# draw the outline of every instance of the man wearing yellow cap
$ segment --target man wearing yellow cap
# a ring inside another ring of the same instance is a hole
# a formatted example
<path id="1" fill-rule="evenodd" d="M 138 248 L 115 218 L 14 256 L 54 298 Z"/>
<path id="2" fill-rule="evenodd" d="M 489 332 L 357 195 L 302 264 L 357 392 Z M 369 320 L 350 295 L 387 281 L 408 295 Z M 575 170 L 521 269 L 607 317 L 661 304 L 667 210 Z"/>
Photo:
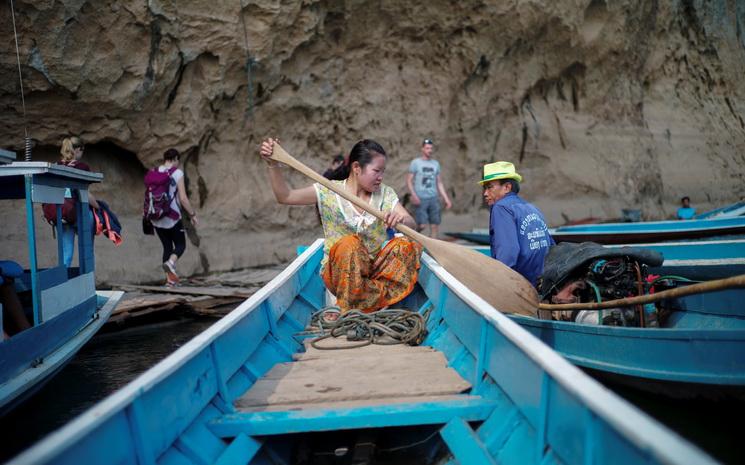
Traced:
<path id="1" fill-rule="evenodd" d="M 551 246 L 555 244 L 549 233 L 544 217 L 538 208 L 518 196 L 522 177 L 516 172 L 513 163 L 500 161 L 485 165 L 483 169 L 483 178 L 480 182 L 484 189 L 483 195 L 486 202 L 490 207 L 490 236 L 491 256 L 505 264 L 521 274 L 534 285 L 543 268 L 544 260 Z"/>

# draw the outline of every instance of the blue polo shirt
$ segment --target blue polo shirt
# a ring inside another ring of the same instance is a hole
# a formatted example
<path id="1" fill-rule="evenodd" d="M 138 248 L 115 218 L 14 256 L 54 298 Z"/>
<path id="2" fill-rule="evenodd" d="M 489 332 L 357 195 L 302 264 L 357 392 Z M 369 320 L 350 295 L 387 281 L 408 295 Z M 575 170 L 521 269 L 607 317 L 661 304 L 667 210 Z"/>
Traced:
<path id="1" fill-rule="evenodd" d="M 694 218 L 696 212 L 695 208 L 689 207 L 680 207 L 677 211 L 677 218 L 685 220 Z"/>
<path id="2" fill-rule="evenodd" d="M 544 260 L 550 248 L 555 243 L 550 235 L 543 215 L 535 206 L 525 201 L 514 193 L 510 193 L 498 201 L 491 207 L 490 216 L 490 238 L 491 256 L 523 275 L 534 286 L 538 277 L 543 272 Z"/>

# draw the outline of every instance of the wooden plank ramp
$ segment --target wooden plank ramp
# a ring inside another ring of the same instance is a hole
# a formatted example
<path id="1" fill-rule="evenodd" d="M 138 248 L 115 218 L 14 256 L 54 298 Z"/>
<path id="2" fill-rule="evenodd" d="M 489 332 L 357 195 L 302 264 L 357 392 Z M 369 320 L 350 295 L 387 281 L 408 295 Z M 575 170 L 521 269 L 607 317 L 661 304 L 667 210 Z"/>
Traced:
<path id="1" fill-rule="evenodd" d="M 277 364 L 234 403 L 239 412 L 296 411 L 324 409 L 353 408 L 399 403 L 451 401 L 459 394 L 471 389 L 471 385 L 454 370 L 447 366 L 447 360 L 442 353 L 426 346 L 390 345 L 374 345 L 340 350 L 318 350 L 306 342 L 306 352 L 297 354 L 293 362 Z M 342 338 L 322 340 L 320 346 L 338 346 L 359 344 L 359 342 L 347 342 Z"/>

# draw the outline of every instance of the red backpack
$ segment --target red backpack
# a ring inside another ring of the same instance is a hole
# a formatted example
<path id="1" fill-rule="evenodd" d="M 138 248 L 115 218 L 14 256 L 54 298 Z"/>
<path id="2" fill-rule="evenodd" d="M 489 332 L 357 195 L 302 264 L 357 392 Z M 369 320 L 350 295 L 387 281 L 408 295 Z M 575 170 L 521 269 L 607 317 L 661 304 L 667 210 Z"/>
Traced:
<path id="1" fill-rule="evenodd" d="M 63 222 L 69 225 L 75 225 L 77 213 L 76 212 L 76 202 L 74 198 L 65 198 L 63 204 L 60 205 L 62 210 L 61 214 Z M 56 204 L 42 203 L 42 209 L 43 215 L 49 224 L 55 226 L 57 222 Z M 75 168 L 78 163 L 75 159 L 65 163 L 61 161 L 59 164 Z"/>
<path id="2" fill-rule="evenodd" d="M 69 225 L 75 225 L 76 221 L 76 204 L 74 199 L 70 198 L 66 198 L 61 206 L 62 208 L 61 214 L 63 222 Z M 56 204 L 46 204 L 42 204 L 43 217 L 52 225 L 56 225 L 57 221 Z"/>
<path id="3" fill-rule="evenodd" d="M 174 167 L 166 171 L 162 172 L 155 168 L 149 170 L 144 177 L 145 188 L 146 186 L 143 208 L 143 218 L 152 221 L 167 217 L 171 218 L 175 220 L 179 219 L 179 213 L 170 208 L 173 199 L 170 195 L 170 185 L 172 181 L 171 175 L 177 169 Z"/>

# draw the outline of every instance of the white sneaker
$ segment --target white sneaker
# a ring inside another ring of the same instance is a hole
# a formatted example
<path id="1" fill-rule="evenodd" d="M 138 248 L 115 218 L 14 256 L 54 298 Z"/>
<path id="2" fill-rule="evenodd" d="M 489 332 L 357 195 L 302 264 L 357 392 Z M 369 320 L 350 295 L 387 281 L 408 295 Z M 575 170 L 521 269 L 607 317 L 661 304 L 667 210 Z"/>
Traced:
<path id="1" fill-rule="evenodd" d="M 168 260 L 164 262 L 162 266 L 163 270 L 167 273 L 172 273 L 173 275 L 177 275 L 177 273 L 174 264 L 169 260 Z"/>

